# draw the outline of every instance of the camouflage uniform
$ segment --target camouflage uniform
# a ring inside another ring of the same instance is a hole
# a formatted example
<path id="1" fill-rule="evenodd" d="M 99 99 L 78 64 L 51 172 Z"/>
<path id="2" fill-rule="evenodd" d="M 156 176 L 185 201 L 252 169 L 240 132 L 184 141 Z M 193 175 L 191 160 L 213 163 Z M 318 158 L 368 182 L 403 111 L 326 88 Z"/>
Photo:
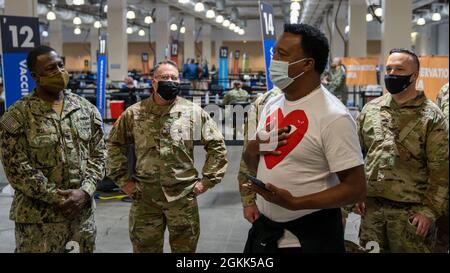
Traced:
<path id="1" fill-rule="evenodd" d="M 329 91 L 335 95 L 336 97 L 342 101 L 344 105 L 347 105 L 348 95 L 348 89 L 346 83 L 346 76 L 343 67 L 339 67 L 336 69 L 330 69 L 329 74 L 330 81 L 327 87 Z"/>
<path id="2" fill-rule="evenodd" d="M 368 197 L 366 201 L 366 213 L 362 220 L 360 233 L 361 245 L 366 245 L 370 240 L 378 243 L 382 252 L 431 252 L 435 238 L 435 229 L 432 225 L 426 238 L 416 235 L 416 227 L 409 222 L 409 218 L 415 213 L 422 213 L 434 223 L 438 217 L 444 214 L 448 209 L 448 126 L 442 113 L 435 104 L 426 98 L 421 91 L 417 97 L 400 106 L 395 101 L 389 93 L 368 103 L 363 109 L 357 120 L 361 145 L 366 155 L 365 170 L 368 183 Z"/>
<path id="3" fill-rule="evenodd" d="M 62 115 L 60 116 L 53 110 L 51 105 L 43 101 L 33 92 L 15 103 L 4 115 L 0 121 L 0 142 L 3 166 L 10 184 L 15 189 L 15 193 L 10 212 L 10 219 L 15 221 L 16 241 L 16 252 L 64 252 L 66 244 L 70 241 L 74 241 L 79 244 L 81 252 L 93 252 L 95 245 L 95 238 L 96 230 L 93 216 L 95 208 L 95 203 L 92 197 L 96 189 L 97 182 L 103 178 L 106 152 L 101 116 L 95 107 L 86 100 L 68 91 L 64 91 L 65 96 Z M 88 203 L 84 211 L 74 219 L 68 219 L 56 206 L 63 198 L 56 193 L 56 189 L 81 189 L 90 195 L 92 202 Z"/>
<path id="4" fill-rule="evenodd" d="M 248 141 L 248 137 L 255 134 L 249 127 L 249 123 L 253 124 L 253 128 L 256 128 L 259 119 L 262 111 L 266 103 L 273 97 L 283 93 L 279 88 L 274 87 L 273 89 L 261 96 L 256 99 L 251 105 L 248 116 L 249 120 L 245 123 L 244 134 L 244 142 L 243 149 L 242 153 L 244 153 L 246 144 Z M 257 174 L 248 170 L 242 155 L 238 175 L 239 188 L 241 196 L 241 200 L 244 207 L 247 206 L 254 205 L 257 194 L 244 188 L 243 185 L 248 182 L 246 175 L 247 174 L 254 176 Z M 250 120 L 252 116 L 256 120 Z"/>
<path id="5" fill-rule="evenodd" d="M 224 95 L 223 102 L 224 105 L 227 105 L 235 103 L 244 103 L 248 101 L 249 95 L 246 90 L 240 89 L 233 89 L 229 91 Z"/>
<path id="6" fill-rule="evenodd" d="M 132 180 L 137 185 L 135 199 L 130 211 L 129 226 L 130 236 L 133 246 L 134 252 L 163 252 L 164 232 L 167 224 L 169 231 L 170 243 L 172 252 L 195 252 L 199 235 L 199 217 L 196 197 L 193 191 L 195 185 L 199 180 L 198 173 L 194 166 L 193 157 L 194 150 L 193 139 L 200 139 L 207 153 L 205 164 L 203 168 L 201 181 L 206 188 L 211 188 L 222 180 L 227 166 L 226 149 L 223 137 L 211 117 L 200 107 L 178 96 L 174 103 L 168 106 L 160 106 L 155 104 L 152 96 L 128 108 L 117 121 L 111 131 L 107 142 L 108 152 L 107 172 L 109 177 L 122 187 Z M 130 177 L 127 171 L 127 158 L 124 146 L 134 144 L 136 159 L 135 173 Z"/>
<path id="7" fill-rule="evenodd" d="M 438 231 L 436 245 L 435 252 L 447 253 L 449 248 L 449 220 L 448 209 L 444 215 L 437 220 L 436 225 L 438 227 Z M 435 101 L 444 114 L 446 118 L 448 124 L 449 118 L 449 85 L 447 82 L 441 89 L 438 94 L 437 101 Z"/>
<path id="8" fill-rule="evenodd" d="M 436 102 L 439 107 L 445 116 L 448 122 L 449 118 L 449 83 L 446 83 L 441 89 L 438 94 Z"/>

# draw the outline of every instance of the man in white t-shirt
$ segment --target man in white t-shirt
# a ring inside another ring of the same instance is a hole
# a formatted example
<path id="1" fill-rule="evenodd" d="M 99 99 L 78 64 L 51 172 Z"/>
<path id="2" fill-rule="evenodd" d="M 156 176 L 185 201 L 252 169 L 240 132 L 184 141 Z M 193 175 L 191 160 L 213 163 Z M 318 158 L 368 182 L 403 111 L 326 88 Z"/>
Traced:
<path id="1" fill-rule="evenodd" d="M 271 81 L 284 92 L 269 100 L 262 113 L 255 138 L 249 141 L 244 155 L 244 159 L 249 169 L 257 171 L 257 178 L 264 182 L 268 191 L 259 188 L 252 184 L 247 186 L 258 193 L 256 205 L 244 208 L 247 214 L 262 215 L 276 223 L 287 223 L 284 233 L 277 242 L 279 251 L 297 253 L 300 249 L 304 252 L 338 252 L 344 249 L 342 220 L 339 208 L 358 200 L 364 200 L 366 193 L 366 184 L 363 166 L 364 162 L 356 129 L 356 124 L 346 107 L 321 84 L 320 76 L 325 68 L 330 47 L 326 38 L 317 28 L 304 24 L 287 24 L 276 45 L 270 69 Z"/>

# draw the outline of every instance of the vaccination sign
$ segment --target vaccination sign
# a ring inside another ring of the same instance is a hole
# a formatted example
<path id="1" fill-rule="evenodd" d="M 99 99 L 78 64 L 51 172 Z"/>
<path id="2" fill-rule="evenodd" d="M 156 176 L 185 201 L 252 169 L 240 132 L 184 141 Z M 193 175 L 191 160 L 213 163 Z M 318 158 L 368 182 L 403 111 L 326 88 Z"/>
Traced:
<path id="1" fill-rule="evenodd" d="M 449 60 L 448 56 L 423 56 L 419 57 L 420 63 L 420 71 L 419 78 L 416 84 L 417 90 L 423 90 L 428 99 L 436 100 L 438 93 L 442 86 L 448 82 L 449 78 Z"/>
<path id="2" fill-rule="evenodd" d="M 273 9 L 272 5 L 266 3 L 259 0 L 260 13 L 260 17 L 262 33 L 263 47 L 265 63 L 266 74 L 266 78 L 267 90 L 271 90 L 273 88 L 273 84 L 270 79 L 270 74 L 269 70 L 272 57 L 273 57 L 275 44 L 276 44 L 276 37 L 274 25 L 274 20 Z"/>
<path id="3" fill-rule="evenodd" d="M 377 85 L 377 72 L 376 68 L 379 61 L 377 57 L 346 57 L 342 59 L 342 63 L 346 68 L 346 85 L 356 86 L 373 85 Z"/>
<path id="4" fill-rule="evenodd" d="M 2 16 L 0 16 L 0 25 L 2 44 L 2 61 L 4 82 L 5 102 L 7 108 L 20 98 L 30 93 L 33 89 L 35 84 L 27 68 L 26 59 L 28 52 L 40 45 L 39 21 L 37 17 Z"/>

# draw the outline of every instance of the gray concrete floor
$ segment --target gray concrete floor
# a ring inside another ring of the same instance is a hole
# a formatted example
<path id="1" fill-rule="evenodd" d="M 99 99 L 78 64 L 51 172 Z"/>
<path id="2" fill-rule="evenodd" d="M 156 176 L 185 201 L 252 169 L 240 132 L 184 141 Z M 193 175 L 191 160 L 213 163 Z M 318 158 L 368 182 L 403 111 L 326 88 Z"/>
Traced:
<path id="1" fill-rule="evenodd" d="M 238 146 L 228 146 L 228 153 L 229 166 L 223 181 L 218 185 L 198 198 L 201 224 L 201 232 L 197 251 L 203 253 L 242 253 L 250 225 L 243 217 L 242 210 L 238 188 L 237 177 L 242 147 Z M 128 216 L 130 203 L 114 200 L 109 201 L 97 201 L 96 221 L 98 230 L 96 246 L 96 252 L 112 252 L 117 253 L 132 252 L 132 247 L 129 239 L 128 228 Z M 0 194 L 0 253 L 13 252 L 15 247 L 14 230 L 14 223 L 9 220 L 9 211 L 12 198 L 4 195 Z M 359 217 L 351 213 L 346 229 L 346 239 L 358 242 Z M 205 159 L 205 153 L 202 147 L 196 147 L 194 158 L 196 167 L 200 172 Z M 3 168 L 0 166 L 0 188 L 7 183 Z M 166 233 L 164 252 L 170 252 L 170 247 L 168 243 L 168 233 Z"/>

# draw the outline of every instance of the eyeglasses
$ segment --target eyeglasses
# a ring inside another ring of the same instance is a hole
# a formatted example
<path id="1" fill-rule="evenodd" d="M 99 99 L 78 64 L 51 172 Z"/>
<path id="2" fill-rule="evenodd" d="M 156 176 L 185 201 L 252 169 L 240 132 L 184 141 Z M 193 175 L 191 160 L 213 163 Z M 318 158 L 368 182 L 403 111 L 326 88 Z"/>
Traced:
<path id="1" fill-rule="evenodd" d="M 179 79 L 179 77 L 177 75 L 163 74 L 165 75 L 160 75 L 154 78 L 158 80 L 169 81 L 167 80 L 178 81 Z"/>

